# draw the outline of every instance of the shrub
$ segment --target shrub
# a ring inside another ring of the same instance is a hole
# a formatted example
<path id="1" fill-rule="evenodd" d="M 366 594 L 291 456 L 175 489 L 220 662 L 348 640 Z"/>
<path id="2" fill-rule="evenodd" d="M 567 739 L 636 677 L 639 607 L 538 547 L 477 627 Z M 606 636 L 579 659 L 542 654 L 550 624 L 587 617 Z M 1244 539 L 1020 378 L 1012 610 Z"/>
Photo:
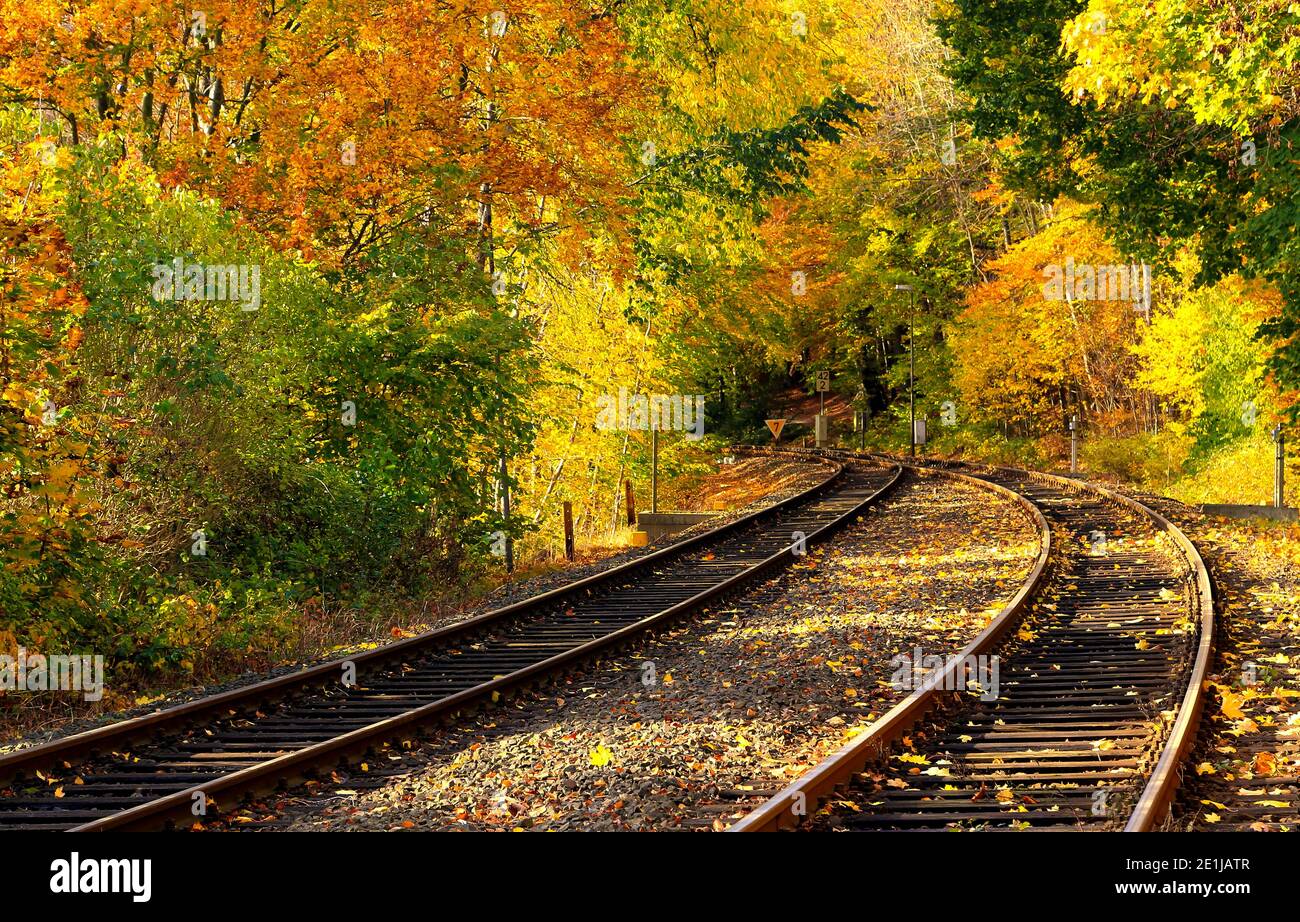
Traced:
<path id="1" fill-rule="evenodd" d="M 1080 467 L 1085 474 L 1102 475 L 1149 489 L 1167 491 L 1183 474 L 1193 440 L 1170 430 L 1155 434 L 1142 434 L 1120 438 L 1081 438 L 1080 451 Z"/>

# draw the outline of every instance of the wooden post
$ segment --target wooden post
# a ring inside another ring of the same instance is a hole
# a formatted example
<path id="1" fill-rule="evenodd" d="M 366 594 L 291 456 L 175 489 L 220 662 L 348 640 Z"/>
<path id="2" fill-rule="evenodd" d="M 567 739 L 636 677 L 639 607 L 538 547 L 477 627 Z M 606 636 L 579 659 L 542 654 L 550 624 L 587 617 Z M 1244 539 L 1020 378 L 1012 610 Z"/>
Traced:
<path id="1" fill-rule="evenodd" d="M 575 545 L 574 530 L 571 501 L 564 501 L 563 506 L 564 540 L 566 560 L 575 561 Z"/>
<path id="2" fill-rule="evenodd" d="M 629 478 L 624 480 L 626 501 L 627 521 L 628 526 L 635 526 L 636 522 L 636 511 L 635 507 L 632 480 Z"/>

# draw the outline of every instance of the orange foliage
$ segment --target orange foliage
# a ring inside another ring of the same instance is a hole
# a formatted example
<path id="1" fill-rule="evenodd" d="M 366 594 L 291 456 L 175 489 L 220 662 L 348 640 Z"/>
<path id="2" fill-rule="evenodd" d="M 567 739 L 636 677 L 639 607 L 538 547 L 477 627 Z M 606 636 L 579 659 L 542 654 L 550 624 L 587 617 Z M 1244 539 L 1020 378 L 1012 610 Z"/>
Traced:
<path id="1" fill-rule="evenodd" d="M 0 0 L 0 86 L 58 116 L 79 141 L 108 129 L 124 133 L 169 185 L 185 185 L 215 196 L 274 238 L 326 261 L 346 259 L 383 236 L 392 226 L 416 220 L 474 229 L 482 214 L 479 202 L 491 203 L 499 237 L 506 221 L 523 233 L 545 223 L 574 224 L 573 217 L 598 207 L 613 214 L 622 180 L 619 137 L 626 130 L 628 104 L 639 86 L 620 64 L 623 42 L 612 17 L 591 15 L 582 5 L 538 0 L 514 3 L 504 20 L 489 3 L 432 4 L 420 0 L 359 0 L 343 4 L 248 4 L 245 0 L 211 0 L 198 11 L 134 0 L 94 0 L 76 4 Z M 570 212 L 565 222 L 554 206 L 558 196 Z"/>

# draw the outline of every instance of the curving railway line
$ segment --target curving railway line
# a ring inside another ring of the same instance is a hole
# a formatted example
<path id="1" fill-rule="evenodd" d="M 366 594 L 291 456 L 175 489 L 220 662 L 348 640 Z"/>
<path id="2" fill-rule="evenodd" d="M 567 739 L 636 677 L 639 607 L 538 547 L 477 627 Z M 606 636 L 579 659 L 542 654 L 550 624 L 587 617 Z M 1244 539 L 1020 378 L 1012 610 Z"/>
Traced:
<path id="1" fill-rule="evenodd" d="M 1165 821 L 1199 717 L 1213 638 L 1213 592 L 1204 563 L 1182 531 L 1146 504 L 1070 478 L 970 465 L 907 464 L 880 456 L 800 452 L 826 467 L 827 477 L 809 490 L 684 541 L 545 594 L 418 637 L 0 757 L 0 829 L 85 831 L 161 828 L 219 816 L 243 798 L 326 774 L 426 725 L 495 699 L 510 688 L 556 677 L 574 665 L 707 604 L 789 561 L 886 495 L 904 475 L 963 479 L 1016 503 L 1039 531 L 1040 556 L 1018 594 L 960 654 L 923 677 L 920 686 L 851 743 L 738 821 L 731 830 L 1155 829 Z M 972 667 L 994 663 L 993 684 Z"/>
<path id="2" fill-rule="evenodd" d="M 247 793 L 260 793 L 329 771 L 415 729 L 496 697 L 509 688 L 558 676 L 568 667 L 698 608 L 790 561 L 809 544 L 821 541 L 887 493 L 900 479 L 901 467 L 821 459 L 828 475 L 813 488 L 690 539 L 542 595 L 454 625 L 354 656 L 0 757 L 0 829 L 92 831 L 159 828 L 217 816 Z"/>
<path id="3" fill-rule="evenodd" d="M 1018 595 L 956 659 L 928 674 L 924 684 L 848 745 L 732 826 L 731 831 L 770 831 L 779 829 L 904 830 L 983 829 L 999 830 L 1156 829 L 1165 821 L 1201 712 L 1213 638 L 1214 597 L 1207 570 L 1194 546 L 1171 522 L 1147 506 L 1104 489 L 1067 478 L 1010 470 L 957 465 L 934 473 L 977 479 L 1027 502 L 1040 529 L 1041 557 Z M 997 665 L 995 693 L 956 680 L 994 657 Z"/>

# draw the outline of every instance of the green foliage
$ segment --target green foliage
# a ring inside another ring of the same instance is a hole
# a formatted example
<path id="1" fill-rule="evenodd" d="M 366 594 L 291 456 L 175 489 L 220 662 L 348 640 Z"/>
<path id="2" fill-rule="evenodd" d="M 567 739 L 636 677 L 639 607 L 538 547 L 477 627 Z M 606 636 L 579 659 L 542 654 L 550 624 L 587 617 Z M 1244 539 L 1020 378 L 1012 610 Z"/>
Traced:
<path id="1" fill-rule="evenodd" d="M 416 242 L 398 237 L 364 270 L 332 281 L 307 262 L 269 248 L 218 205 L 185 191 L 164 193 L 146 169 L 120 164 L 108 142 L 83 147 L 62 178 L 63 204 L 57 216 L 87 301 L 75 379 L 60 405 L 89 432 L 87 462 L 110 489 L 99 492 L 105 511 L 98 541 L 71 546 L 66 557 L 77 573 L 54 572 L 65 565 L 47 554 L 39 568 L 46 583 L 74 580 L 81 588 L 57 607 L 32 608 L 12 575 L 0 576 L 4 628 L 21 642 L 39 639 L 47 646 L 88 645 L 135 670 L 211 669 L 216 662 L 274 649 L 288 638 L 290 606 L 314 596 L 345 597 L 380 585 L 403 595 L 485 557 L 490 533 L 504 527 L 493 501 L 499 459 L 529 452 L 535 423 L 525 411 L 537 366 L 529 323 L 496 308 L 480 275 L 447 285 L 449 253 L 419 254 Z M 253 311 L 238 300 L 176 300 L 155 290 L 155 266 L 172 267 L 178 257 L 187 265 L 256 268 L 261 304 Z M 193 532 L 204 531 L 204 554 L 192 554 Z M 509 528 L 518 536 L 526 526 L 516 516 Z"/>
<path id="2" fill-rule="evenodd" d="M 1010 186 L 1050 199 L 1065 194 L 1097 206 L 1097 215 L 1123 253 L 1163 257 L 1167 265 L 1183 247 L 1192 250 L 1199 262 L 1198 284 L 1209 285 L 1236 273 L 1273 282 L 1283 294 L 1283 312 L 1259 331 L 1277 347 L 1269 366 L 1284 387 L 1300 385 L 1300 348 L 1293 340 L 1300 327 L 1300 263 L 1296 232 L 1300 225 L 1295 195 L 1300 179 L 1294 155 L 1298 124 L 1267 111 L 1278 88 L 1267 61 L 1287 20 L 1246 19 L 1247 44 L 1232 55 L 1223 54 L 1219 10 L 1195 9 L 1179 0 L 1156 5 L 1120 3 L 1105 7 L 1112 34 L 1132 36 L 1144 54 L 1150 45 L 1154 61 L 1143 62 L 1141 93 L 1107 94 L 1109 86 L 1133 87 L 1132 48 L 1109 49 L 1106 34 L 1087 35 L 1097 16 L 1081 1 L 989 3 L 956 0 L 939 20 L 939 31 L 958 53 L 950 67 L 955 83 L 972 97 L 970 113 L 977 135 L 1011 142 L 1004 166 Z M 1242 154 L 1242 136 L 1258 140 L 1259 166 Z M 1063 31 L 1080 51 L 1076 57 L 1062 47 Z"/>
<path id="3" fill-rule="evenodd" d="M 719 199 L 759 209 L 767 198 L 807 191 L 803 181 L 809 173 L 806 161 L 812 145 L 820 142 L 834 144 L 840 143 L 846 128 L 855 125 L 853 116 L 869 108 L 842 88 L 837 88 L 817 105 L 802 107 L 784 124 L 772 129 L 757 128 L 746 131 L 720 130 L 700 146 L 662 160 L 656 169 L 652 187 L 668 206 L 681 206 L 681 189 L 689 188 Z"/>
<path id="4" fill-rule="evenodd" d="M 1088 123 L 1084 110 L 1072 105 L 1060 86 L 1072 63 L 1060 50 L 1062 25 L 1087 6 L 1086 0 L 1004 0 L 993 4 L 984 0 L 953 0 L 942 5 L 935 21 L 939 37 L 956 52 L 947 65 L 948 74 L 968 100 L 963 112 L 977 137 L 996 140 L 1013 136 L 1018 141 L 1013 154 L 1002 161 L 1008 184 L 1048 201 L 1077 188 L 1080 179 L 1067 155 L 1075 140 L 1085 131 Z"/>
<path id="5" fill-rule="evenodd" d="M 720 129 L 694 147 L 674 155 L 657 157 L 641 184 L 641 194 L 636 204 L 638 218 L 634 250 L 637 259 L 638 281 L 647 299 L 662 298 L 676 287 L 690 284 L 697 293 L 705 287 L 699 276 L 716 279 L 718 270 L 734 267 L 742 253 L 754 262 L 758 258 L 748 238 L 772 197 L 805 192 L 810 148 L 819 143 L 839 144 L 845 129 L 855 124 L 852 116 L 868 108 L 840 88 L 816 105 L 802 107 L 781 126 L 740 131 Z"/>
<path id="6" fill-rule="evenodd" d="M 1245 504 L 1272 505 L 1274 484 L 1274 445 L 1266 433 L 1258 433 L 1251 438 L 1229 443 L 1202 458 L 1181 477 L 1167 487 L 1167 494 L 1188 503 Z M 1296 505 L 1295 485 L 1298 472 L 1293 462 L 1287 473 L 1287 505 Z"/>
<path id="7" fill-rule="evenodd" d="M 1189 439 L 1175 432 L 1167 430 L 1160 433 L 1141 433 L 1130 437 L 1083 439 L 1080 445 L 1080 466 L 1087 476 L 1116 479 L 1162 492 L 1167 492 L 1171 484 L 1181 476 L 1188 455 Z"/>
<path id="8" fill-rule="evenodd" d="M 1191 113 L 1149 101 L 1128 100 L 1103 109 L 1089 96 L 1071 98 L 1064 83 L 1075 60 L 1061 48 L 1062 29 L 1088 5 L 1080 0 L 1020 0 L 997 4 L 959 0 L 938 21 L 939 32 L 957 52 L 949 68 L 955 84 L 972 99 L 968 113 L 977 136 L 1010 142 L 1001 163 L 1008 185 L 1050 202 L 1063 194 L 1096 206 L 1098 216 L 1122 252 L 1134 255 L 1172 254 L 1178 246 L 1193 244 L 1202 263 L 1202 282 L 1212 282 L 1238 268 L 1244 238 L 1230 230 L 1248 218 L 1249 176 L 1236 168 L 1237 146 L 1223 129 L 1199 123 Z"/>

